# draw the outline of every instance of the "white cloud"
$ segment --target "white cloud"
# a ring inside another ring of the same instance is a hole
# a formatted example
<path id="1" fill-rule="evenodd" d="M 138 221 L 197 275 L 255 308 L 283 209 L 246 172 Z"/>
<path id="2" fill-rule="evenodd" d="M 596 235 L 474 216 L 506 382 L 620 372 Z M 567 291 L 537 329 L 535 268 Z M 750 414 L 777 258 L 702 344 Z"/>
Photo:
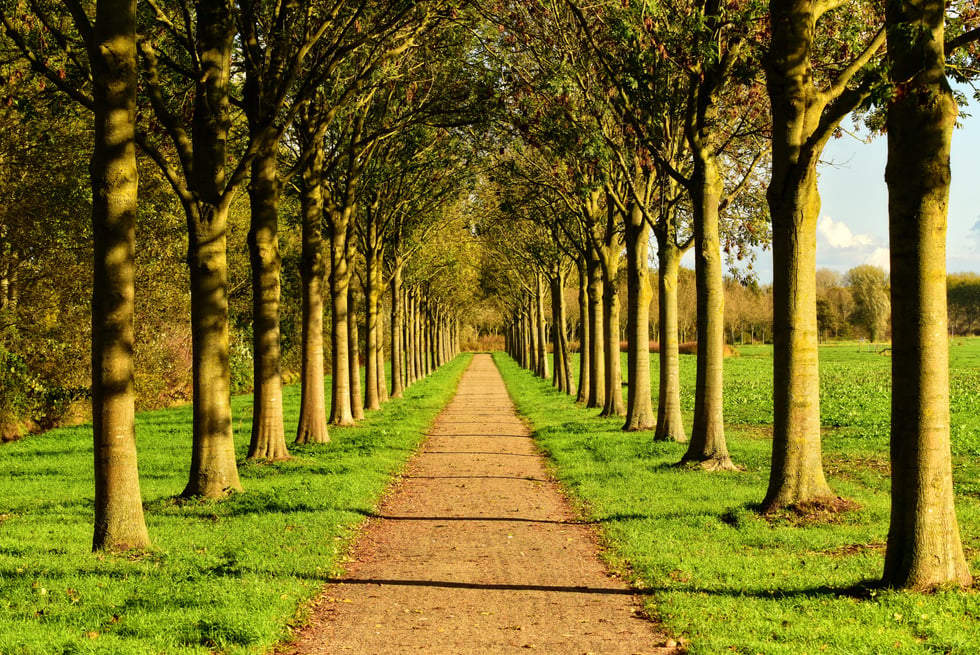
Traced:
<path id="1" fill-rule="evenodd" d="M 836 249 L 862 249 L 875 245 L 875 240 L 873 236 L 868 234 L 853 234 L 849 227 L 843 222 L 836 222 L 830 217 L 825 215 L 818 222 L 818 234 L 822 235 L 829 246 Z"/>
<path id="2" fill-rule="evenodd" d="M 817 227 L 817 268 L 825 267 L 838 270 L 843 272 L 862 264 L 871 264 L 889 270 L 889 252 L 887 240 L 871 232 L 855 234 L 845 221 L 836 221 L 829 216 L 825 215 L 820 218 Z"/>
<path id="3" fill-rule="evenodd" d="M 890 271 L 890 252 L 888 248 L 877 247 L 865 260 L 865 263 L 877 266 L 887 271 Z"/>

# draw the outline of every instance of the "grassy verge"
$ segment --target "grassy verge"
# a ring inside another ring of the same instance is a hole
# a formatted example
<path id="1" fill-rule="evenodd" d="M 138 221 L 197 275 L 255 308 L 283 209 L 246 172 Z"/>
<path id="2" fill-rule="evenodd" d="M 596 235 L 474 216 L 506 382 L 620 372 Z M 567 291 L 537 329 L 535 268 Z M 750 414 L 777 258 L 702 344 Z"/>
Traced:
<path id="1" fill-rule="evenodd" d="M 726 361 L 726 411 L 733 422 L 727 435 L 734 460 L 746 470 L 736 473 L 710 473 L 674 468 L 686 446 L 653 442 L 650 433 L 622 433 L 622 419 L 600 419 L 498 353 L 497 360 L 520 411 L 529 420 L 558 477 L 602 529 L 611 565 L 626 572 L 646 595 L 648 611 L 663 621 L 666 631 L 687 641 L 691 653 L 787 654 L 980 653 L 980 598 L 975 591 L 922 595 L 876 589 L 874 583 L 882 569 L 889 508 L 887 464 L 887 385 L 884 392 L 875 381 L 888 370 L 888 358 L 869 354 L 857 368 L 850 353 L 822 355 L 822 373 L 837 381 L 824 396 L 825 458 L 834 491 L 860 505 L 847 513 L 786 514 L 765 520 L 753 508 L 765 496 L 771 447 L 771 350 L 760 349 Z M 980 576 L 980 499 L 977 494 L 976 446 L 980 417 L 954 406 L 954 441 L 960 526 L 973 572 Z M 685 404 L 693 404 L 693 378 L 685 374 Z M 954 381 L 976 379 L 976 369 L 954 374 Z M 886 399 L 884 416 L 879 413 L 881 397 Z"/>
<path id="2" fill-rule="evenodd" d="M 416 448 L 436 415 L 451 397 L 469 358 L 462 356 L 408 390 L 404 399 L 391 401 L 354 428 L 332 428 L 330 445 L 291 448 L 293 460 L 275 464 L 242 464 L 240 470 L 245 492 L 222 502 L 183 501 L 174 497 L 184 487 L 190 456 L 190 408 L 145 413 L 137 418 L 143 495 L 153 548 L 139 555 L 91 555 L 92 488 L 91 426 L 59 430 L 2 447 L 0 460 L 0 654 L 13 655 L 64 653 L 261 653 L 286 636 L 289 624 L 302 619 L 302 607 L 336 570 L 353 530 L 373 509 L 386 484 Z M 250 396 L 234 400 L 236 440 L 243 460 L 250 427 Z M 299 409 L 299 388 L 288 387 L 285 399 L 287 425 L 295 425 Z"/>

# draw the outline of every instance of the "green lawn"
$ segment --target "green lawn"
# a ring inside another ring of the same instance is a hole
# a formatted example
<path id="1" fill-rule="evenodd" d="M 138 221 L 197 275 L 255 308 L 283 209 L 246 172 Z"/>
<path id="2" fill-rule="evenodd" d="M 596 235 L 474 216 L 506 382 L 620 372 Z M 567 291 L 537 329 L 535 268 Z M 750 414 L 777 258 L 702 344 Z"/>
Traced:
<path id="1" fill-rule="evenodd" d="M 138 416 L 138 436 L 143 497 L 153 548 L 139 555 L 93 555 L 91 551 L 93 499 L 91 426 L 63 429 L 0 447 L 0 654 L 9 655 L 68 653 L 266 653 L 300 616 L 302 606 L 336 570 L 353 530 L 371 513 L 382 490 L 420 442 L 435 415 L 449 400 L 470 357 L 460 357 L 407 391 L 405 400 L 392 400 L 356 428 L 331 428 L 332 443 L 314 447 L 291 447 L 293 460 L 276 464 L 242 464 L 240 470 L 245 492 L 223 502 L 181 501 L 175 497 L 185 486 L 190 457 L 190 407 L 146 413 Z M 250 396 L 234 400 L 235 428 L 240 460 L 244 459 L 250 427 Z M 299 409 L 299 388 L 291 385 L 285 395 L 287 425 L 295 426 Z"/>
<path id="2" fill-rule="evenodd" d="M 875 583 L 882 570 L 889 508 L 888 445 L 890 357 L 848 344 L 821 348 L 825 468 L 836 493 L 859 504 L 856 510 L 842 514 L 782 515 L 766 520 L 754 510 L 765 494 L 771 449 L 771 347 L 743 347 L 738 356 L 726 360 L 726 412 L 728 441 L 733 460 L 745 470 L 737 473 L 707 473 L 674 467 L 686 446 L 653 442 L 649 433 L 622 433 L 622 419 L 601 419 L 518 367 L 506 355 L 497 357 L 520 411 L 529 419 L 560 480 L 602 530 L 609 547 L 606 556 L 646 594 L 647 607 L 671 635 L 685 639 L 692 653 L 799 654 L 980 653 L 980 599 L 974 591 L 921 595 L 877 589 Z M 957 340 L 952 349 L 952 425 L 959 521 L 972 572 L 980 574 L 980 340 Z M 695 370 L 694 357 L 682 357 L 683 400 L 689 430 Z"/>

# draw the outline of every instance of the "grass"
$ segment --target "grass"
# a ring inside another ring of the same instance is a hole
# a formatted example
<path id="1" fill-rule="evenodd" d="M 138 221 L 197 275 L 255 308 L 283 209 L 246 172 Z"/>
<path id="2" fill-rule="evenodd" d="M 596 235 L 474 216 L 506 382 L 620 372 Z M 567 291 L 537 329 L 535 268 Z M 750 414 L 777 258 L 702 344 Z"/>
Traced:
<path id="1" fill-rule="evenodd" d="M 653 442 L 651 433 L 622 433 L 622 419 L 600 419 L 498 353 L 498 361 L 521 413 L 529 420 L 559 479 L 601 529 L 607 544 L 606 558 L 644 592 L 647 607 L 671 635 L 682 638 L 692 654 L 744 653 L 765 655 L 915 653 L 980 653 L 980 598 L 974 590 L 915 594 L 881 589 L 875 584 L 882 571 L 889 510 L 888 442 L 890 358 L 852 346 L 823 347 L 821 357 L 825 465 L 834 492 L 858 504 L 849 512 L 785 513 L 765 519 L 754 509 L 766 492 L 771 451 L 771 347 L 740 348 L 740 355 L 726 360 L 726 411 L 729 450 L 744 472 L 710 473 L 673 467 L 684 453 L 685 445 Z M 952 415 L 954 462 L 960 527 L 972 571 L 980 577 L 980 403 L 980 340 L 957 341 L 952 348 Z M 682 358 L 682 390 L 688 430 L 693 406 L 694 358 Z"/>
<path id="2" fill-rule="evenodd" d="M 244 492 L 222 502 L 176 499 L 185 484 L 190 458 L 190 407 L 140 414 L 137 427 L 143 497 L 153 547 L 140 554 L 91 554 L 93 499 L 90 426 L 62 429 L 1 447 L 0 459 L 0 654 L 11 655 L 66 653 L 119 654 L 263 653 L 287 635 L 289 626 L 302 618 L 302 607 L 338 569 L 353 529 L 371 514 L 385 486 L 419 444 L 432 420 L 452 395 L 469 358 L 462 356 L 407 390 L 404 400 L 393 400 L 354 428 L 331 428 L 331 444 L 290 448 L 294 459 L 276 464 L 243 463 L 250 429 L 251 397 L 234 398 L 235 430 Z M 291 386 L 284 397 L 287 425 L 296 425 L 299 408 L 299 386 Z"/>

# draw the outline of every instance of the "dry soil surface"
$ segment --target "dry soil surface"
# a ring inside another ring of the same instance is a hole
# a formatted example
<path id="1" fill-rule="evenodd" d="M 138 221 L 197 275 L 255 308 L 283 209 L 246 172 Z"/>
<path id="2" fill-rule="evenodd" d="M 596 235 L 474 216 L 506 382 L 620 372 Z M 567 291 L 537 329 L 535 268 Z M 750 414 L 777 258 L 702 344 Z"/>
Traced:
<path id="1" fill-rule="evenodd" d="M 327 587 L 313 605 L 311 621 L 279 652 L 290 655 L 332 653 L 497 653 L 532 650 L 542 653 L 662 654 L 678 652 L 643 614 L 639 602 L 627 585 L 609 574 L 598 557 L 594 530 L 580 521 L 548 475 L 543 460 L 514 409 L 498 371 L 488 355 L 477 355 L 462 379 L 456 396 L 437 420 L 425 444 L 356 542 L 347 575 Z"/>

